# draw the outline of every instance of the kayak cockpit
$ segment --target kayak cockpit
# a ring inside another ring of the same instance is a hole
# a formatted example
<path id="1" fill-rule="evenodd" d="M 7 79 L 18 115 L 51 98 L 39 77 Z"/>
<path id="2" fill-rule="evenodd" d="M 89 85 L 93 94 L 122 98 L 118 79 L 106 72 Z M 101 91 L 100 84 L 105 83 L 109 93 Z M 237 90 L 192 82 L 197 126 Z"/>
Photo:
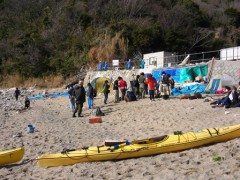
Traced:
<path id="1" fill-rule="evenodd" d="M 157 143 L 162 142 L 167 140 L 169 136 L 168 135 L 164 135 L 164 136 L 155 137 L 147 139 L 140 140 L 132 141 L 132 144 L 146 144 Z"/>

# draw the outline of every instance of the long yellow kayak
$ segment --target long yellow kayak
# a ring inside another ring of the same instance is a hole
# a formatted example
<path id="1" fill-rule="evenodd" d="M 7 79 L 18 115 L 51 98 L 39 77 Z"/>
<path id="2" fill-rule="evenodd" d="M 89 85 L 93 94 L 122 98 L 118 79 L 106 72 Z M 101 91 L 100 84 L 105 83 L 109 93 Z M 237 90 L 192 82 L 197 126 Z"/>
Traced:
<path id="1" fill-rule="evenodd" d="M 0 152 L 0 165 L 4 165 L 12 163 L 15 163 L 19 161 L 23 158 L 24 152 L 24 147 L 21 147 L 13 149 Z"/>
<path id="2" fill-rule="evenodd" d="M 39 166 L 59 166 L 70 165 L 82 162 L 102 161 L 109 160 L 114 160 L 130 158 L 146 156 L 158 154 L 183 150 L 192 148 L 204 145 L 209 144 L 226 141 L 240 136 L 240 125 L 236 125 L 232 126 L 220 128 L 214 128 L 204 129 L 199 131 L 183 133 L 179 131 L 174 132 L 174 134 L 157 137 L 148 139 L 138 140 L 131 142 L 126 142 L 121 144 L 117 144 L 112 146 L 101 146 L 84 148 L 80 150 L 65 150 L 64 152 L 55 154 L 44 154 L 37 158 Z"/>

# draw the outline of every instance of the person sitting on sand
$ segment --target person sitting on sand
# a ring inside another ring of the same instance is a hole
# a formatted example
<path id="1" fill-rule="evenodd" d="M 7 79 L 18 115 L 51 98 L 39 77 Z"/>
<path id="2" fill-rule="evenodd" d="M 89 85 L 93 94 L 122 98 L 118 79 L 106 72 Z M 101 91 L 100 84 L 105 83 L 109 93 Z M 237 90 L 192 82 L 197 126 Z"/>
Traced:
<path id="1" fill-rule="evenodd" d="M 19 89 L 17 87 L 14 93 L 14 95 L 17 102 L 18 100 L 18 98 L 21 93 Z"/>
<path id="2" fill-rule="evenodd" d="M 72 117 L 76 117 L 75 113 L 76 114 L 78 111 L 78 117 L 84 117 L 80 114 L 82 113 L 83 104 L 86 100 L 86 96 L 85 89 L 83 86 L 83 81 L 79 81 L 79 82 L 75 87 L 74 92 L 73 90 L 73 95 L 75 98 L 76 103 L 76 107 Z"/>
<path id="3" fill-rule="evenodd" d="M 136 101 L 137 99 L 134 93 L 130 87 L 126 94 L 124 98 L 125 101 L 127 102 Z"/>
<path id="4" fill-rule="evenodd" d="M 240 94 L 240 80 L 239 82 L 238 86 L 239 85 L 237 89 L 238 94 Z"/>
<path id="5" fill-rule="evenodd" d="M 237 88 L 234 86 L 233 86 L 231 91 L 228 94 L 228 95 L 221 99 L 219 99 L 216 101 L 216 105 L 212 106 L 213 107 L 231 107 L 229 106 L 234 105 L 238 103 L 238 96 L 239 96 L 237 92 Z M 211 104 L 213 104 L 212 102 Z"/>
<path id="6" fill-rule="evenodd" d="M 25 102 L 25 109 L 31 108 L 30 107 L 30 101 L 28 97 L 26 95 Z"/>

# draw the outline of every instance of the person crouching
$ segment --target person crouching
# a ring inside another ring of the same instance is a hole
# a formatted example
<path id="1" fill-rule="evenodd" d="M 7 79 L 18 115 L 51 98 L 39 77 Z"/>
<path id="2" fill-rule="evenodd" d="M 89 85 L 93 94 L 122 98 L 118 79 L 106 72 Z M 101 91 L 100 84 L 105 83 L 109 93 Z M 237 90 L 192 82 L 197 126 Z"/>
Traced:
<path id="1" fill-rule="evenodd" d="M 26 95 L 25 102 L 25 109 L 29 109 L 30 107 L 30 101 L 28 97 Z"/>

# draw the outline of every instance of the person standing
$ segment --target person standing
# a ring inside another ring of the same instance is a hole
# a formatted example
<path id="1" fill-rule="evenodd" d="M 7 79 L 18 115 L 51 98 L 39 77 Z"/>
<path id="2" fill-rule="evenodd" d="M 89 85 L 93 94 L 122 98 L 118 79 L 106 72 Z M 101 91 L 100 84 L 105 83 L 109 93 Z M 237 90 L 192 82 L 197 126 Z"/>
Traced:
<path id="1" fill-rule="evenodd" d="M 139 79 L 140 75 L 137 75 L 136 78 L 134 85 L 135 87 L 135 94 L 138 98 L 139 96 Z"/>
<path id="2" fill-rule="evenodd" d="M 118 103 L 119 101 L 119 88 L 118 84 L 119 84 L 120 77 L 119 77 L 114 81 L 113 88 L 114 92 L 115 90 L 115 101 L 113 102 Z"/>
<path id="3" fill-rule="evenodd" d="M 144 85 L 145 79 L 143 71 L 141 74 L 140 72 L 140 76 L 138 80 L 139 84 L 139 94 L 140 98 L 144 98 L 145 96 L 145 83 Z"/>
<path id="4" fill-rule="evenodd" d="M 153 78 L 151 74 L 149 74 L 147 79 L 145 80 L 145 84 L 149 85 L 148 86 L 149 93 L 150 97 L 151 98 L 149 99 L 154 101 L 154 96 L 155 86 L 157 82 L 156 82 L 155 78 Z"/>
<path id="5" fill-rule="evenodd" d="M 161 95 L 166 94 L 166 90 L 168 93 L 169 89 L 168 87 L 169 85 L 168 78 L 165 72 L 163 71 L 161 75 L 161 81 L 159 89 L 160 88 Z"/>
<path id="6" fill-rule="evenodd" d="M 72 84 L 71 84 L 67 86 L 69 97 L 69 101 L 70 109 L 73 113 L 75 109 L 75 101 L 74 94 L 73 93 L 74 89 Z"/>
<path id="7" fill-rule="evenodd" d="M 78 111 L 78 117 L 84 117 L 80 114 L 82 113 L 83 104 L 86 100 L 85 94 L 86 96 L 85 89 L 83 86 L 83 81 L 79 81 L 79 82 L 75 87 L 74 91 L 72 92 L 74 92 L 74 96 L 76 101 L 76 106 L 75 110 L 73 114 L 73 117 L 76 117 L 76 115 L 75 115 Z"/>
<path id="8" fill-rule="evenodd" d="M 18 98 L 21 93 L 19 89 L 16 87 L 16 89 L 14 93 L 14 95 L 17 102 L 18 100 Z"/>
<path id="9" fill-rule="evenodd" d="M 98 68 L 101 72 L 102 68 L 102 61 L 100 61 L 98 67 Z"/>
<path id="10" fill-rule="evenodd" d="M 119 83 L 119 87 L 121 91 L 121 96 L 122 94 L 121 99 L 123 102 L 126 93 L 127 85 L 126 81 L 122 79 L 124 78 L 120 77 Z"/>
<path id="11" fill-rule="evenodd" d="M 175 85 L 175 81 L 174 80 L 171 76 L 170 74 L 167 74 L 169 85 L 169 95 L 173 95 L 172 90 L 173 89 Z"/>
<path id="12" fill-rule="evenodd" d="M 129 59 L 127 63 L 127 69 L 131 69 L 131 59 Z"/>
<path id="13" fill-rule="evenodd" d="M 103 87 L 104 97 L 104 104 L 107 104 L 108 96 L 108 95 L 110 92 L 109 87 L 110 89 L 110 85 L 107 83 L 110 83 L 106 80 Z"/>
<path id="14" fill-rule="evenodd" d="M 144 69 L 144 67 L 145 63 L 143 59 L 140 61 L 140 69 Z"/>
<path id="15" fill-rule="evenodd" d="M 106 60 L 104 67 L 104 71 L 107 71 L 108 69 L 108 62 Z"/>
<path id="16" fill-rule="evenodd" d="M 88 94 L 87 92 L 88 96 L 88 107 L 89 109 L 93 109 L 93 103 L 94 95 L 94 91 L 92 86 L 91 83 L 88 83 Z"/>

